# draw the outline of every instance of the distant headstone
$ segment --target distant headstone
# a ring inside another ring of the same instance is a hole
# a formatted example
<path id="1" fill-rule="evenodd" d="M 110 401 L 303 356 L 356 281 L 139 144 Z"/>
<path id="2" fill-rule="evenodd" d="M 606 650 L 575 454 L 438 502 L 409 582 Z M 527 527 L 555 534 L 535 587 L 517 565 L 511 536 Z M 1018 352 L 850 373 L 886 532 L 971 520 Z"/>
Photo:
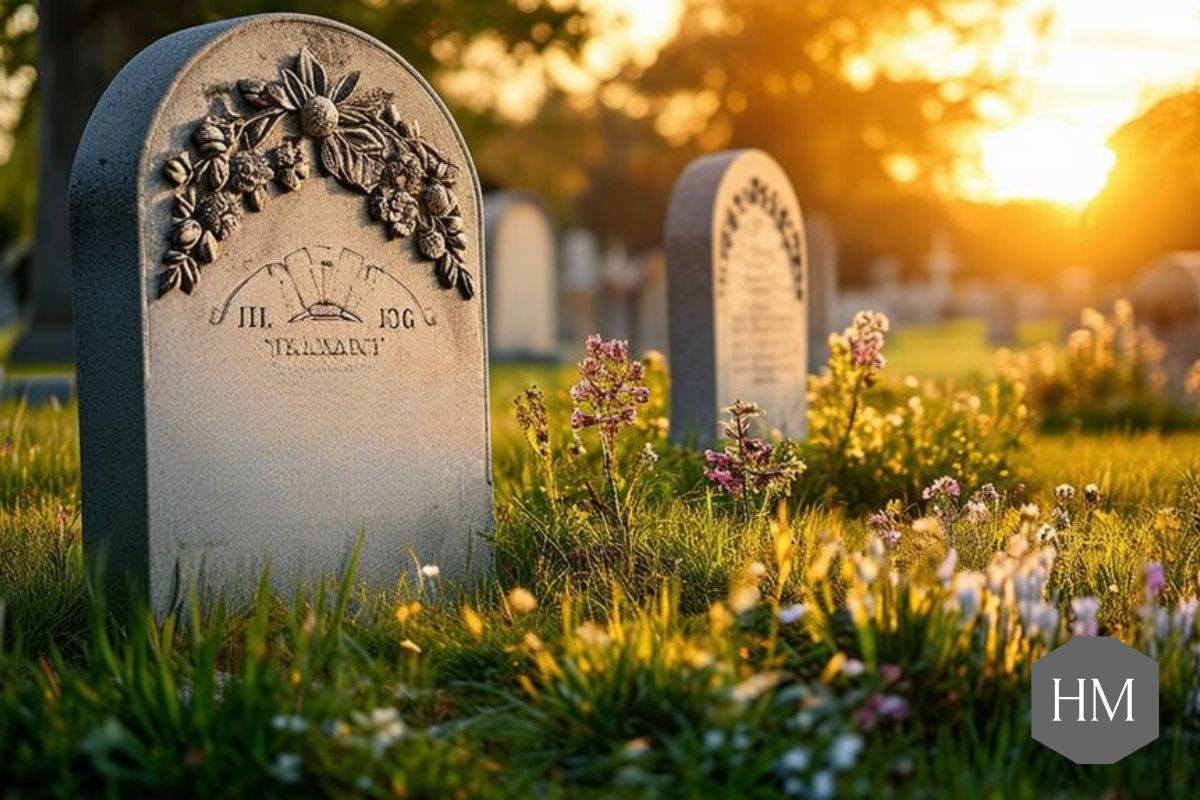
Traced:
<path id="1" fill-rule="evenodd" d="M 1166 346 L 1166 362 L 1176 383 L 1200 357 L 1200 251 L 1184 251 L 1166 254 L 1145 269 L 1135 283 L 1132 294 L 1135 318 Z"/>
<path id="2" fill-rule="evenodd" d="M 631 260 L 624 244 L 620 242 L 610 242 L 603 252 L 600 271 L 602 283 L 602 315 L 599 332 L 609 338 L 616 338 L 628 341 L 634 336 L 634 309 L 635 293 L 641 277 L 636 266 Z"/>
<path id="3" fill-rule="evenodd" d="M 600 281 L 600 256 L 598 240 L 594 232 L 577 227 L 564 233 L 561 246 L 562 256 L 562 274 L 560 283 L 561 301 L 564 311 L 560 334 L 569 350 L 581 349 L 587 336 L 599 332 L 597 319 Z"/>
<path id="4" fill-rule="evenodd" d="M 837 323 L 838 305 L 838 245 L 834 228 L 829 218 L 822 214 L 805 217 L 806 240 L 808 251 L 809 294 L 808 301 L 808 369 L 811 374 L 817 374 L 828 361 L 829 354 L 828 339 L 831 333 L 840 329 Z"/>
<path id="5" fill-rule="evenodd" d="M 245 591 L 268 561 L 277 586 L 287 590 L 306 577 L 342 571 L 360 532 L 364 537 L 360 575 L 376 585 L 390 585 L 415 562 L 439 565 L 443 576 L 487 562 L 476 535 L 491 528 L 491 489 L 483 294 L 483 233 L 479 184 L 466 146 L 449 112 L 417 72 L 389 48 L 352 28 L 316 17 L 282 14 L 229 20 L 177 32 L 144 49 L 114 80 L 89 121 L 72 173 L 71 223 L 76 299 L 85 546 L 113 568 L 131 572 L 161 610 L 197 576 L 202 586 Z"/>
<path id="6" fill-rule="evenodd" d="M 661 250 L 655 249 L 640 256 L 637 260 L 641 277 L 636 293 L 636 321 L 634 343 L 638 354 L 652 350 L 664 353 L 669 349 L 669 332 L 667 300 L 667 280 L 665 255 Z"/>
<path id="7" fill-rule="evenodd" d="M 672 194 L 666 230 L 669 285 L 670 365 L 672 372 L 672 439 L 704 446 L 717 438 L 721 409 L 739 399 L 758 403 L 766 411 L 765 426 L 796 438 L 805 434 L 807 355 L 807 259 L 803 222 L 796 195 L 780 166 L 764 152 L 752 150 L 721 153 L 696 160 L 679 179 Z"/>
<path id="8" fill-rule="evenodd" d="M 516 192 L 502 192 L 488 195 L 484 200 L 487 236 L 488 270 L 488 319 L 489 349 L 493 358 L 519 358 L 552 359 L 557 356 L 558 319 L 557 272 L 557 245 L 553 223 L 545 208 L 533 195 Z"/>

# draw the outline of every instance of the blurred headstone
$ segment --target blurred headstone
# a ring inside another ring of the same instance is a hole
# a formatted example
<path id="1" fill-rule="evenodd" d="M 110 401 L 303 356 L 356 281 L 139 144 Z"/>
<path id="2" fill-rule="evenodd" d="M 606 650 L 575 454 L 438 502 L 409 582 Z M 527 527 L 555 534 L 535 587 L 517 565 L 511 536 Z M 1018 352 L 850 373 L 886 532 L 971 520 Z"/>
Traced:
<path id="1" fill-rule="evenodd" d="M 1143 270 L 1134 285 L 1131 298 L 1134 308 L 1135 318 L 1167 347 L 1166 362 L 1176 383 L 1200 358 L 1200 251 L 1180 251 L 1166 254 Z"/>
<path id="2" fill-rule="evenodd" d="M 542 203 L 534 195 L 518 192 L 503 192 L 487 195 L 484 202 L 487 235 L 488 281 L 488 321 L 489 351 L 494 359 L 552 359 L 557 356 L 558 332 L 557 247 L 553 222 Z"/>
<path id="3" fill-rule="evenodd" d="M 831 220 L 823 214 L 805 216 L 805 223 L 808 252 L 809 295 L 808 300 L 808 369 L 811 374 L 816 374 L 827 363 L 829 355 L 828 339 L 830 334 L 839 329 L 837 322 L 838 304 L 838 244 Z"/>
<path id="4" fill-rule="evenodd" d="M 600 330 L 606 337 L 629 341 L 634 333 L 634 307 L 635 294 L 640 278 L 637 268 L 631 260 L 624 243 L 613 241 L 605 248 L 601 258 L 602 302 L 602 316 Z"/>
<path id="5" fill-rule="evenodd" d="M 655 249 L 643 254 L 637 259 L 641 279 L 636 294 L 636 327 L 634 343 L 638 355 L 653 349 L 665 354 L 669 347 L 669 337 L 666 258 L 661 250 Z"/>
<path id="6" fill-rule="evenodd" d="M 599 332 L 597 317 L 599 304 L 600 266 L 599 244 L 596 235 L 589 230 L 576 228 L 568 231 L 562 236 L 561 301 L 564 311 L 562 318 L 563 327 L 561 334 L 569 351 L 576 351 L 582 348 L 587 336 Z"/>
<path id="7" fill-rule="evenodd" d="M 145 49 L 115 78 L 89 122 L 71 177 L 71 226 L 76 300 L 85 547 L 103 552 L 112 578 L 131 576 L 157 609 L 167 608 L 194 581 L 244 594 L 268 562 L 277 588 L 290 589 L 306 578 L 342 572 L 361 533 L 360 578 L 390 587 L 415 559 L 451 575 L 486 560 L 477 536 L 492 527 L 483 283 L 482 216 L 478 179 L 457 125 L 421 77 L 394 52 L 351 27 L 314 17 L 281 14 L 223 21 L 174 33 Z"/>
<path id="8" fill-rule="evenodd" d="M 784 172 L 771 157 L 757 149 L 717 153 L 694 161 L 674 185 L 666 228 L 669 287 L 670 365 L 673 374 L 671 430 L 673 441 L 706 446 L 718 438 L 722 409 L 739 400 L 756 402 L 767 412 L 762 425 L 796 438 L 805 433 L 807 358 L 807 276 L 804 225 L 796 195 Z"/>

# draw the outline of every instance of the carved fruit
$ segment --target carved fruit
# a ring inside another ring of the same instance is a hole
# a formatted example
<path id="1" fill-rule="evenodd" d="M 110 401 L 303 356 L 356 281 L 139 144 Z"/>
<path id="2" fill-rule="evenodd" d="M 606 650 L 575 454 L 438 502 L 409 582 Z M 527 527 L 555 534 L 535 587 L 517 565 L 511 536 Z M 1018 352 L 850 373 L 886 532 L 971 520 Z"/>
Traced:
<path id="1" fill-rule="evenodd" d="M 228 141 L 224 130 L 211 121 L 207 120 L 199 126 L 193 134 L 193 138 L 197 147 L 205 157 L 214 157 L 225 153 L 228 149 Z"/>
<path id="2" fill-rule="evenodd" d="M 191 176 L 192 172 L 189 159 L 186 153 L 169 161 L 164 165 L 163 172 L 168 181 L 177 186 L 183 185 Z"/>
<path id="3" fill-rule="evenodd" d="M 427 259 L 434 260 L 441 258 L 446 252 L 446 242 L 443 236 L 435 230 L 432 229 L 421 233 L 418 239 L 418 246 L 420 251 Z"/>
<path id="4" fill-rule="evenodd" d="M 456 206 L 456 201 L 452 193 L 444 186 L 440 184 L 435 184 L 426 189 L 423 197 L 426 208 L 434 216 L 440 217 L 448 215 Z"/>
<path id="5" fill-rule="evenodd" d="M 306 101 L 300 112 L 301 128 L 306 135 L 319 139 L 327 137 L 336 130 L 339 119 L 338 111 L 334 103 L 328 98 L 321 96 L 315 96 Z"/>
<path id="6" fill-rule="evenodd" d="M 186 251 L 190 250 L 200 239 L 203 231 L 199 223 L 189 218 L 177 226 L 174 232 L 173 241 L 174 246 L 179 250 Z"/>
<path id="7" fill-rule="evenodd" d="M 203 264 L 208 264 L 213 262 L 216 258 L 219 252 L 219 245 L 215 237 L 211 231 L 204 231 L 195 250 L 195 256 L 198 261 Z"/>

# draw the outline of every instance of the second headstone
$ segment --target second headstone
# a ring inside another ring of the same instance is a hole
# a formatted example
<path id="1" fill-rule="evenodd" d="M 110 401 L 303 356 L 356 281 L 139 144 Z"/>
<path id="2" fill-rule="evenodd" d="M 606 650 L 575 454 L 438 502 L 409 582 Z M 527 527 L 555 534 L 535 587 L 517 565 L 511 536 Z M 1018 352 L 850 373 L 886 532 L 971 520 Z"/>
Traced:
<path id="1" fill-rule="evenodd" d="M 673 441 L 705 447 L 719 437 L 721 409 L 737 400 L 754 401 L 765 410 L 764 428 L 795 438 L 805 433 L 807 356 L 807 257 L 802 217 L 794 190 L 779 165 L 762 151 L 750 150 L 720 153 L 697 160 L 683 173 L 672 193 L 666 229 L 669 287 L 670 365 L 672 374 L 671 433 Z"/>

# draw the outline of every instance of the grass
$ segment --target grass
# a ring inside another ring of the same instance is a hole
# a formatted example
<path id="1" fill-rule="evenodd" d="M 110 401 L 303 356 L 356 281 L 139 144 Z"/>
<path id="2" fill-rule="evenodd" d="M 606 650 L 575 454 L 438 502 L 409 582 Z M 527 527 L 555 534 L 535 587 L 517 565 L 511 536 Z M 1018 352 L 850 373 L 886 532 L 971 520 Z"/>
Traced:
<path id="1" fill-rule="evenodd" d="M 351 570 L 286 600 L 261 588 L 250 604 L 194 603 L 161 620 L 142 611 L 113 617 L 93 592 L 81 557 L 75 408 L 4 406 L 0 417 L 0 794 L 7 797 L 92 796 L 665 797 L 885 796 L 892 797 L 1190 797 L 1200 775 L 1196 709 L 1195 622 L 1181 618 L 1176 603 L 1197 593 L 1200 560 L 1200 437 L 1197 433 L 1028 434 L 1003 465 L 1002 493 L 982 520 L 970 519 L 958 501 L 942 506 L 907 495 L 886 508 L 898 543 L 884 550 L 866 514 L 891 499 L 879 490 L 861 507 L 809 487 L 826 480 L 814 465 L 789 503 L 753 507 L 710 490 L 698 454 L 673 449 L 661 438 L 662 390 L 619 443 L 626 535 L 604 507 L 598 441 L 585 432 L 586 454 L 572 456 L 565 418 L 573 369 L 506 364 L 492 372 L 493 428 L 497 496 L 496 573 L 459 586 L 412 574 L 387 590 L 360 587 Z M 1156 654 L 1162 667 L 1162 737 L 1117 765 L 1079 768 L 1028 738 L 1029 680 L 1032 661 L 1071 633 L 1071 599 L 1098 596 L 1100 629 Z M 1045 584 L 1037 614 L 1055 614 L 1055 625 L 1041 625 L 988 588 L 977 601 L 996 615 L 970 614 L 961 605 L 966 574 L 992 566 L 1006 581 Z M 510 400 L 532 380 L 546 389 L 552 450 L 545 460 L 529 449 Z M 915 388 L 931 412 L 906 424 L 952 462 L 963 453 L 934 412 L 950 393 Z M 1071 523 L 1055 535 L 1053 566 L 1043 573 L 1040 526 L 1064 513 Z M 1148 561 L 1163 564 L 1167 585 L 1160 596 L 1147 596 L 1143 574 Z M 923 446 L 905 462 L 913 471 L 944 468 Z M 900 338 L 896 361 L 919 365 L 917 341 Z M 936 575 L 954 545 L 959 575 L 948 580 Z M 1074 485 L 1075 497 L 1056 500 L 1055 487 Z M 1098 484 L 1101 500 L 1083 498 L 1088 483 Z M 863 467 L 851 464 L 840 474 L 850 483 Z M 1010 549 L 1016 536 L 1032 548 L 1026 555 Z M 1039 504 L 1036 521 L 1022 514 L 1028 502 Z"/>

